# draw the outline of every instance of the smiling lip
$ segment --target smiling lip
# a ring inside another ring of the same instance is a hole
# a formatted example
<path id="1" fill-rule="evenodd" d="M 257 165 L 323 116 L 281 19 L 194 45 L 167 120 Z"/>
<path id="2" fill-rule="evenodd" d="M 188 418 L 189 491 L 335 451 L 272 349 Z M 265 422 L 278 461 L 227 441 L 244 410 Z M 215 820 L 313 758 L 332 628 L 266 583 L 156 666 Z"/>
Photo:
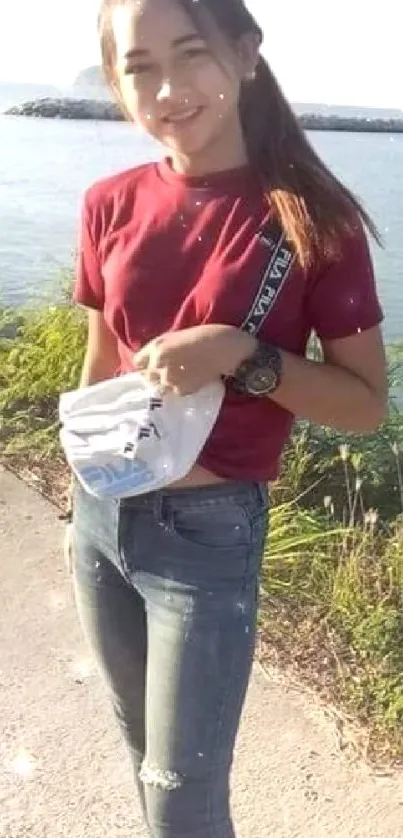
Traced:
<path id="1" fill-rule="evenodd" d="M 181 111 L 176 112 L 169 115 L 163 119 L 164 122 L 174 124 L 179 124 L 184 122 L 189 121 L 199 115 L 202 109 L 200 107 L 198 108 L 188 109 Z"/>

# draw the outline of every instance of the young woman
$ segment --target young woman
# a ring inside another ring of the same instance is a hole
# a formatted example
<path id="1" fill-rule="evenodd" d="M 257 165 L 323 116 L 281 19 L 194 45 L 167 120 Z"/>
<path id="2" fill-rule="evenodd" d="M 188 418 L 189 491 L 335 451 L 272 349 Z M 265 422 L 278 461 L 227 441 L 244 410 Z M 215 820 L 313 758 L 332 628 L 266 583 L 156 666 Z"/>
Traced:
<path id="1" fill-rule="evenodd" d="M 198 462 L 184 480 L 162 491 L 120 501 L 99 501 L 77 486 L 74 493 L 73 537 L 74 577 L 78 611 L 88 639 L 106 679 L 117 716 L 130 749 L 146 823 L 153 838 L 234 838 L 229 808 L 229 779 L 233 748 L 253 658 L 259 572 L 267 523 L 267 484 L 278 476 L 280 456 L 295 415 L 346 431 L 372 432 L 384 418 L 386 401 L 385 360 L 379 324 L 382 318 L 364 226 L 376 235 L 370 220 L 355 198 L 332 175 L 312 149 L 260 52 L 261 31 L 241 0 L 103 0 L 99 25 L 105 75 L 128 119 L 163 144 L 165 159 L 126 171 L 92 186 L 85 194 L 75 300 L 88 308 L 88 344 L 81 385 L 138 369 L 165 390 L 186 394 L 225 376 L 226 394 L 219 418 Z M 290 272 L 257 336 L 241 327 L 264 277 L 272 254 L 268 228 L 276 218 L 296 257 Z M 313 329 L 323 345 L 323 363 L 305 360 L 306 342 Z"/>

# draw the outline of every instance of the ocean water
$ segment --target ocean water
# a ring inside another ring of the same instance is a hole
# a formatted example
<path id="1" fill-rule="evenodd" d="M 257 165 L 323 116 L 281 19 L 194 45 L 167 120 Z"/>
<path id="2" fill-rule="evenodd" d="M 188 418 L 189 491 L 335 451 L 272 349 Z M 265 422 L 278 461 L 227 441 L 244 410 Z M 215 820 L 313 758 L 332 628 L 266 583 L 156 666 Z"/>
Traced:
<path id="1" fill-rule="evenodd" d="M 41 301 L 55 294 L 60 283 L 60 270 L 73 266 L 78 216 L 82 192 L 96 179 L 159 156 L 161 152 L 155 144 L 124 123 L 46 120 L 37 120 L 0 116 L 0 304 L 19 305 L 29 301 Z M 375 245 L 371 245 L 376 267 L 380 295 L 385 311 L 385 336 L 389 342 L 403 338 L 403 135 L 363 134 L 328 132 L 310 132 L 309 136 L 318 152 L 332 169 L 362 200 L 383 234 L 385 249 L 381 250 Z M 26 90 L 9 94 L 0 88 L 0 110 L 29 97 Z M 55 91 L 43 89 L 35 95 L 55 95 Z"/>

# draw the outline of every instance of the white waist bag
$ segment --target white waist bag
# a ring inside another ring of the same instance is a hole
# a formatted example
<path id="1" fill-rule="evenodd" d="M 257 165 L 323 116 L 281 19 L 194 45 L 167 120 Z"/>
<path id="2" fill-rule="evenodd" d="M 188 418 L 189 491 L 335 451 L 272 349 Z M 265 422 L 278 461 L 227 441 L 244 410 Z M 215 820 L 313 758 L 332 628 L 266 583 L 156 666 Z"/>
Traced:
<path id="1" fill-rule="evenodd" d="M 80 482 L 89 493 L 100 498 L 121 498 L 138 495 L 157 490 L 182 478 L 191 470 L 213 429 L 221 407 L 225 390 L 224 385 L 218 381 L 189 396 L 160 395 L 157 388 L 146 381 L 141 374 L 135 372 L 61 395 L 59 413 L 62 426 L 60 437 L 67 461 Z M 270 255 L 256 297 L 241 328 L 256 335 L 268 316 L 291 270 L 296 255 L 275 219 L 262 226 L 258 235 Z"/>
<path id="2" fill-rule="evenodd" d="M 213 428 L 220 410 L 225 390 L 223 384 L 218 381 L 189 396 L 160 395 L 156 387 L 147 382 L 141 374 L 135 372 L 60 395 L 59 415 L 62 426 L 60 433 L 61 443 L 70 467 L 86 491 L 100 498 L 122 498 L 154 491 L 183 478 L 193 467 Z"/>

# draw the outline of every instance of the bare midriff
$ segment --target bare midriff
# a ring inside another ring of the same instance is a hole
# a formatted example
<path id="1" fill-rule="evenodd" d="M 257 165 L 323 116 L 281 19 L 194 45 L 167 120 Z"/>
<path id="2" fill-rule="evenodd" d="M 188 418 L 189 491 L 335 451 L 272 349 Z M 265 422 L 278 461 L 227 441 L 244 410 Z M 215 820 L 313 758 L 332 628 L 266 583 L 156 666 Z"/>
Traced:
<path id="1" fill-rule="evenodd" d="M 196 464 L 188 474 L 182 479 L 171 484 L 167 489 L 190 488 L 195 487 L 193 488 L 229 482 L 226 478 L 220 477 Z"/>

